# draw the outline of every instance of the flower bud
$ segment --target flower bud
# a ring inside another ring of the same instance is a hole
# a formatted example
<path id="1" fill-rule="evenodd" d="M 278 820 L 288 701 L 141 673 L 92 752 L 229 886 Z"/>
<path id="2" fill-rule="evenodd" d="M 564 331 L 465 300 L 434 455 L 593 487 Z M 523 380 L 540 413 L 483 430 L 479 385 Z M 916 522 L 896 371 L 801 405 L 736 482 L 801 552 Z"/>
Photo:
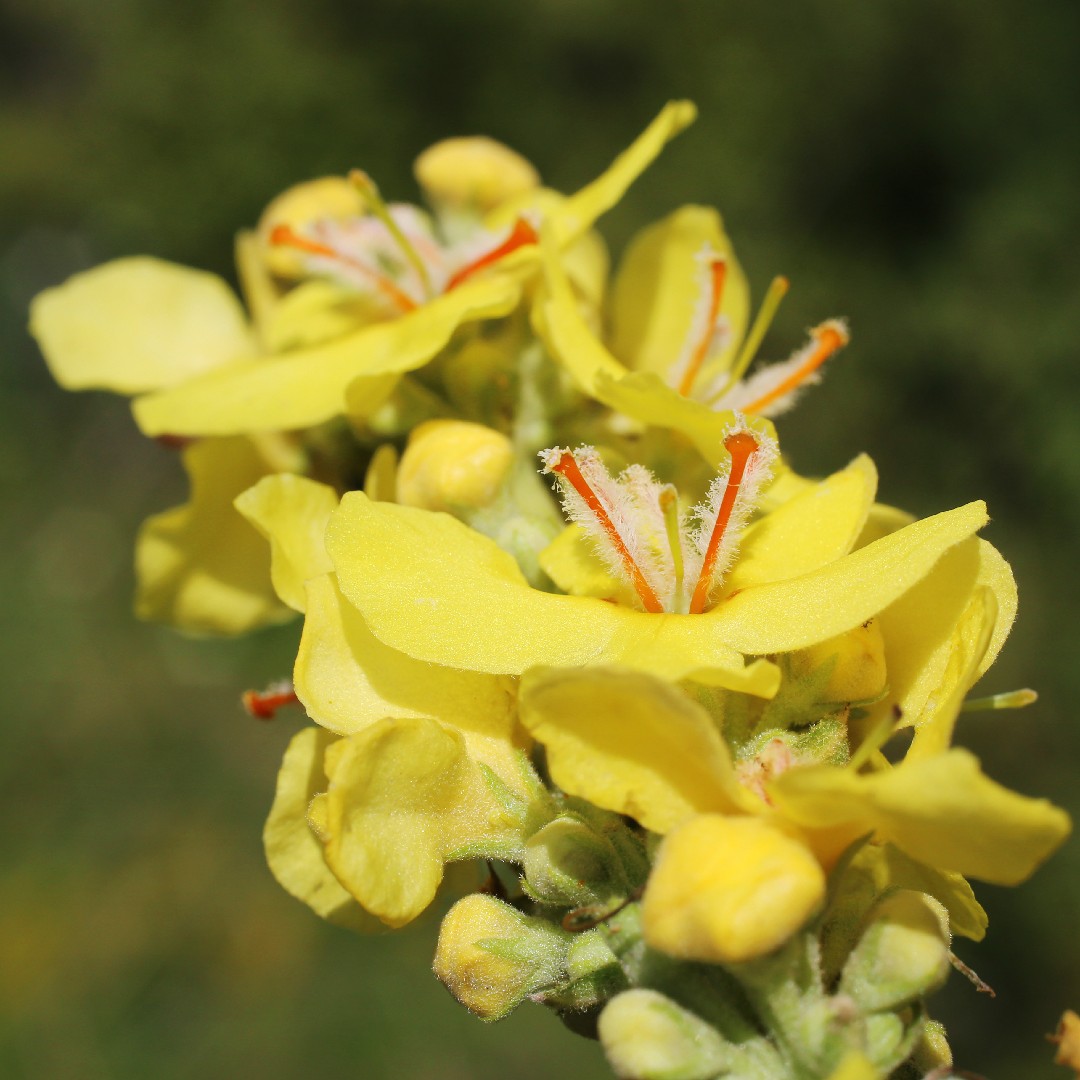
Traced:
<path id="1" fill-rule="evenodd" d="M 937 1021 L 928 1019 L 912 1056 L 912 1062 L 922 1072 L 928 1074 L 937 1069 L 941 1070 L 953 1066 L 953 1055 L 948 1043 L 944 1025 Z"/>
<path id="2" fill-rule="evenodd" d="M 526 995 L 557 983 L 564 969 L 571 936 L 541 919 L 526 916 L 509 905 L 490 896 L 476 893 L 465 897 L 453 906 L 442 921 L 434 962 L 435 974 L 458 1000 L 482 1019 L 495 1020 L 507 1015 Z"/>
<path id="3" fill-rule="evenodd" d="M 638 1080 L 648 1080 L 673 1077 L 706 1080 L 726 1073 L 729 1056 L 728 1045 L 718 1031 L 696 1015 L 655 990 L 633 989 L 614 997 L 601 1014 L 598 1027 L 599 1037 L 611 1067 L 617 1077 Z"/>
<path id="4" fill-rule="evenodd" d="M 573 936 L 566 960 L 566 982 L 551 993 L 544 993 L 544 1003 L 562 1010 L 578 1011 L 592 1009 L 629 987 L 626 973 L 602 932 L 596 928 Z"/>
<path id="5" fill-rule="evenodd" d="M 844 967 L 839 990 L 849 995 L 866 1012 L 894 1009 L 939 987 L 949 972 L 948 944 L 950 939 L 947 912 L 941 904 L 928 895 L 912 890 L 898 890 L 885 897 L 871 912 L 871 920 Z"/>
<path id="6" fill-rule="evenodd" d="M 675 957 L 719 963 L 740 963 L 774 951 L 805 923 L 822 901 L 825 891 L 825 874 L 807 847 L 761 819 L 704 814 L 689 820 L 667 836 L 661 846 L 643 900 L 644 933 L 648 945 Z"/>
<path id="7" fill-rule="evenodd" d="M 574 906 L 601 903 L 623 896 L 625 888 L 615 849 L 608 842 L 582 821 L 569 817 L 560 817 L 549 823 L 533 835 L 526 844 L 523 866 L 526 885 L 532 895 L 543 902 L 565 906 Z"/>
<path id="8" fill-rule="evenodd" d="M 300 274 L 304 264 L 302 254 L 291 247 L 274 245 L 269 241 L 274 228 L 286 226 L 295 231 L 314 221 L 325 219 L 345 219 L 361 215 L 364 211 L 364 202 L 358 191 L 345 177 L 328 176 L 294 185 L 273 199 L 263 212 L 257 230 L 267 265 L 274 274 L 284 277 L 294 277 Z"/>
<path id="9" fill-rule="evenodd" d="M 834 665 L 822 693 L 822 700 L 833 702 L 855 702 L 870 701 L 879 697 L 885 689 L 887 681 L 883 638 L 877 620 L 872 619 L 850 631 L 810 647 L 798 655 L 808 671 L 832 660 Z"/>
<path id="10" fill-rule="evenodd" d="M 413 168 L 416 178 L 432 205 L 452 212 L 464 211 L 482 215 L 502 203 L 526 193 L 539 185 L 539 177 L 535 169 L 525 158 L 500 142 L 484 136 L 446 138 L 425 150 L 416 160 Z"/>
<path id="11" fill-rule="evenodd" d="M 508 438 L 495 430 L 470 422 L 451 420 L 430 420 L 419 425 L 411 434 L 400 463 L 397 478 L 398 501 L 402 504 L 431 510 L 478 509 L 489 505 L 496 499 L 512 465 L 513 449 Z"/>

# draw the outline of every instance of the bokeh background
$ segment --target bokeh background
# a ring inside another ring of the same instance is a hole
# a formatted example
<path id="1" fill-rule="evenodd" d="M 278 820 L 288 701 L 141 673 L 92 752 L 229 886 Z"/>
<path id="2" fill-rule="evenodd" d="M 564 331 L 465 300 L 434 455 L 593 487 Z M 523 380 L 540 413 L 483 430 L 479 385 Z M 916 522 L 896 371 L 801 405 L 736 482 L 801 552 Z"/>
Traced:
<path id="1" fill-rule="evenodd" d="M 783 356 L 807 326 L 832 313 L 851 317 L 855 340 L 807 405 L 782 424 L 786 447 L 802 472 L 824 474 L 866 448 L 880 463 L 883 498 L 925 514 L 985 496 L 995 517 L 986 534 L 1011 558 L 1021 585 L 1021 619 L 984 691 L 1036 685 L 1042 700 L 1027 712 L 969 715 L 959 734 L 1000 781 L 1080 811 L 1077 535 L 1080 522 L 1080 369 L 1077 365 L 1080 7 L 1072 0 L 920 0 L 855 4 L 815 0 L 750 4 L 715 0 L 259 0 L 5 0 L 0 6 L 0 716 L 0 1076 L 46 1080 L 208 1077 L 442 1079 L 607 1076 L 599 1051 L 535 1008 L 487 1028 L 455 1005 L 427 970 L 434 930 L 363 940 L 325 926 L 275 885 L 262 863 L 259 832 L 292 718 L 261 726 L 239 710 L 238 691 L 288 673 L 296 628 L 229 643 L 195 641 L 131 620 L 130 546 L 139 520 L 184 498 L 176 459 L 137 435 L 123 400 L 56 390 L 23 327 L 34 292 L 107 258 L 141 251 L 231 275 L 231 236 L 290 182 L 360 164 L 394 197 L 416 197 L 409 165 L 417 152 L 444 134 L 491 133 L 531 157 L 549 184 L 569 191 L 598 173 L 670 96 L 696 98 L 702 116 L 601 224 L 616 253 L 636 228 L 688 201 L 720 205 L 758 296 L 775 271 L 794 283 L 765 351 Z M 991 1001 L 955 977 L 938 1005 L 963 1066 L 996 1078 L 1061 1076 L 1043 1039 L 1064 1005 L 1080 1006 L 1080 853 L 1072 843 L 1021 890 L 979 889 L 992 921 L 987 943 L 957 949 L 999 992 Z"/>

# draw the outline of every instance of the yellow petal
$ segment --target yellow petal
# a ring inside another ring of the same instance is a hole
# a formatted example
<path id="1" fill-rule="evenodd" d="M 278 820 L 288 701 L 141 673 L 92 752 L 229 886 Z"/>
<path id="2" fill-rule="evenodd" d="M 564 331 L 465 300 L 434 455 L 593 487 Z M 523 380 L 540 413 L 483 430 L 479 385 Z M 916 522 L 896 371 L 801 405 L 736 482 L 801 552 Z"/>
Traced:
<path id="1" fill-rule="evenodd" d="M 506 315 L 517 305 L 521 285 L 508 275 L 493 275 L 463 285 L 400 318 L 367 327 L 331 342 L 273 357 L 246 360 L 175 389 L 139 399 L 134 403 L 135 416 L 145 434 L 167 433 L 202 435 L 306 428 L 346 412 L 346 394 L 351 412 L 361 416 L 379 407 L 393 389 L 398 375 L 426 364 L 441 350 L 461 323 Z"/>
<path id="2" fill-rule="evenodd" d="M 513 684 L 508 678 L 449 668 L 416 660 L 385 645 L 371 634 L 359 613 L 340 595 L 332 574 L 309 580 L 306 618 L 294 671 L 295 690 L 313 721 L 341 734 L 352 734 L 387 717 L 424 717 L 437 719 L 461 732 L 471 757 L 492 767 L 511 787 L 517 772 L 515 755 L 522 742 L 514 727 L 515 701 Z"/>
<path id="3" fill-rule="evenodd" d="M 308 579 L 332 571 L 332 565 L 325 549 L 324 536 L 329 517 L 338 504 L 338 495 L 332 487 L 289 473 L 266 477 L 234 499 L 235 508 L 270 542 L 271 577 L 276 593 L 283 602 L 301 613 L 305 607 L 305 583 Z"/>
<path id="4" fill-rule="evenodd" d="M 328 527 L 327 542 L 343 594 L 362 613 L 373 633 L 388 645 L 418 659 L 495 674 L 518 674 L 533 666 L 623 665 L 674 680 L 688 677 L 768 697 L 775 693 L 779 680 L 776 666 L 760 661 L 748 666 L 714 629 L 715 620 L 706 616 L 649 614 L 590 598 L 553 595 L 530 588 L 513 558 L 488 539 L 448 515 L 370 501 L 361 492 L 347 493 Z"/>
<path id="5" fill-rule="evenodd" d="M 429 203 L 459 211 L 464 209 L 483 214 L 509 199 L 517 197 L 537 187 L 539 183 L 539 174 L 525 158 L 502 143 L 485 136 L 447 138 L 439 141 L 421 153 L 414 163 L 414 174 Z"/>
<path id="6" fill-rule="evenodd" d="M 789 770 L 770 782 L 769 791 L 776 808 L 805 827 L 849 826 L 856 835 L 873 830 L 878 839 L 890 841 L 913 858 L 929 865 L 998 884 L 1013 885 L 1025 879 L 1064 839 L 1070 830 L 1069 816 L 1045 800 L 1025 798 L 998 785 L 982 774 L 975 756 L 956 749 L 870 775 L 855 775 L 849 770 L 818 766 Z"/>
<path id="7" fill-rule="evenodd" d="M 731 412 L 717 412 L 698 402 L 679 394 L 652 371 L 631 372 L 604 347 L 584 317 L 560 261 L 558 247 L 550 230 L 544 230 L 541 239 L 541 257 L 545 275 L 543 292 L 534 312 L 536 327 L 550 353 L 567 372 L 580 390 L 613 409 L 648 425 L 675 429 L 686 435 L 710 464 L 717 464 L 725 455 L 723 439 L 735 419 Z M 774 438 L 774 430 L 770 422 L 760 417 L 747 418 L 751 429 L 764 431 Z"/>
<path id="8" fill-rule="evenodd" d="M 276 302 L 261 327 L 267 350 L 276 353 L 321 344 L 354 332 L 366 325 L 386 319 L 385 310 L 374 297 L 342 284 L 319 279 L 302 282 L 289 290 Z"/>
<path id="9" fill-rule="evenodd" d="M 563 245 L 586 231 L 604 213 L 618 203 L 632 183 L 655 159 L 670 140 L 693 122 L 697 114 L 696 107 L 690 101 L 675 101 L 668 103 L 639 137 L 596 179 L 568 198 L 555 219 L 559 240 Z"/>
<path id="10" fill-rule="evenodd" d="M 878 896 L 894 888 L 910 889 L 929 894 L 939 901 L 949 913 L 952 933 L 977 941 L 983 940 L 988 922 L 986 913 L 976 899 L 969 883 L 958 873 L 940 870 L 913 860 L 891 844 L 868 843 L 862 846 L 851 861 L 852 870 L 863 872 L 870 878 L 874 894 Z"/>
<path id="11" fill-rule="evenodd" d="M 268 865 L 275 878 L 287 892 L 304 902 L 322 917 L 333 923 L 364 931 L 380 930 L 382 924 L 363 910 L 353 897 L 341 886 L 326 864 L 322 845 L 307 823 L 307 809 L 313 797 L 329 785 L 323 767 L 323 755 L 334 736 L 317 728 L 307 727 L 293 736 L 285 753 L 278 776 L 273 804 L 264 828 L 263 839 Z"/>
<path id="12" fill-rule="evenodd" d="M 326 860 L 336 876 L 361 905 L 391 927 L 403 926 L 422 912 L 435 896 L 448 856 L 468 843 L 510 837 L 509 824 L 504 820 L 460 734 L 427 719 L 383 720 L 339 742 L 327 764 L 331 779 L 325 802 Z"/>
<path id="13" fill-rule="evenodd" d="M 226 284 L 214 275 L 148 257 L 118 259 L 76 275 L 60 286 L 43 291 L 32 302 L 30 327 L 57 382 L 68 389 L 105 388 L 129 394 L 171 387 L 257 350 L 242 307 Z"/>
<path id="14" fill-rule="evenodd" d="M 725 371 L 745 332 L 748 312 L 748 287 L 718 213 L 710 207 L 685 206 L 638 234 L 628 247 L 615 280 L 612 295 L 612 352 L 633 370 L 650 371 L 666 380 L 681 352 L 689 334 L 700 299 L 701 252 L 707 248 L 725 257 L 727 265 L 721 311 L 728 321 L 733 336 L 718 359 L 717 368 Z"/>
<path id="15" fill-rule="evenodd" d="M 199 441 L 184 451 L 183 460 L 191 481 L 191 502 L 147 519 L 140 530 L 135 553 L 137 585 L 136 612 L 140 618 L 169 623 L 196 632 L 239 634 L 263 625 L 285 621 L 292 616 L 291 610 L 279 602 L 272 586 L 266 542 L 233 506 L 235 497 L 268 474 L 286 465 L 266 442 L 240 437 Z"/>
<path id="16" fill-rule="evenodd" d="M 280 298 L 280 291 L 271 274 L 264 258 L 262 243 L 254 231 L 242 230 L 237 234 L 235 242 L 235 261 L 243 298 L 249 311 L 261 351 L 268 351 L 267 325 Z"/>
<path id="17" fill-rule="evenodd" d="M 805 846 L 759 818 L 707 814 L 691 819 L 664 838 L 646 888 L 642 910 L 645 941 L 653 948 L 680 958 L 718 963 L 740 963 L 772 952 L 796 932 L 819 907 L 825 895 L 825 874 L 816 860 Z"/>
<path id="18" fill-rule="evenodd" d="M 962 677 L 967 683 L 961 694 L 987 669 L 1006 639 L 1016 613 L 1017 591 L 1009 566 L 992 545 L 973 537 L 948 552 L 926 578 L 882 612 L 881 621 L 891 693 L 883 708 L 901 707 L 904 725 L 920 728 L 941 710 Z M 994 604 L 988 611 L 988 641 L 970 665 L 958 658 L 961 651 L 968 657 L 972 652 L 971 633 L 982 634 L 965 614 L 979 589 L 987 589 Z"/>
<path id="19" fill-rule="evenodd" d="M 737 561 L 724 584 L 724 593 L 729 594 L 757 584 L 787 580 L 823 567 L 851 551 L 863 528 L 876 491 L 877 475 L 872 461 L 863 454 L 846 468 L 788 501 L 750 526 L 743 537 Z"/>
<path id="20" fill-rule="evenodd" d="M 716 608 L 700 617 L 715 625 L 719 638 L 747 655 L 762 655 L 801 649 L 836 636 L 868 620 L 924 578 L 946 552 L 980 528 L 986 521 L 985 505 L 976 502 L 917 522 L 829 564 L 791 580 L 751 586 L 721 602 Z"/>
<path id="21" fill-rule="evenodd" d="M 536 669 L 525 674 L 520 687 L 521 723 L 546 747 L 548 766 L 558 787 L 602 807 L 632 817 L 654 832 L 665 833 L 694 814 L 708 811 L 727 812 L 744 807 L 747 797 L 737 782 L 728 749 L 708 713 L 676 688 L 645 674 L 623 670 L 590 668 L 583 670 Z"/>
<path id="22" fill-rule="evenodd" d="M 615 599 L 626 605 L 633 605 L 635 595 L 630 587 L 611 573 L 595 551 L 594 546 L 579 525 L 573 524 L 564 529 L 539 555 L 539 565 L 561 591 L 578 596 L 589 596 L 604 599 Z"/>
<path id="23" fill-rule="evenodd" d="M 355 186 L 342 176 L 326 176 L 299 183 L 288 188 L 269 203 L 261 215 L 257 229 L 261 257 L 276 275 L 290 277 L 302 275 L 306 264 L 300 253 L 286 245 L 274 245 L 270 239 L 273 229 L 279 225 L 302 231 L 305 226 L 320 220 L 347 220 L 361 216 L 365 209 L 364 200 Z"/>

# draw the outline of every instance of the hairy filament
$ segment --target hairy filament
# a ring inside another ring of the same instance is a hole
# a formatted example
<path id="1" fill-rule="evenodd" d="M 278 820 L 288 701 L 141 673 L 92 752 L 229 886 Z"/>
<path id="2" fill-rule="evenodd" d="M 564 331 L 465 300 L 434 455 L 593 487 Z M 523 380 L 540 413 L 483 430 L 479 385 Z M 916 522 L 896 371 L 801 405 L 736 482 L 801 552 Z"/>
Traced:
<path id="1" fill-rule="evenodd" d="M 448 292 L 476 273 L 495 263 L 523 246 L 537 243 L 539 238 L 534 228 L 526 219 L 518 217 L 510 234 L 502 243 L 478 258 L 457 270 L 448 280 L 443 291 Z"/>

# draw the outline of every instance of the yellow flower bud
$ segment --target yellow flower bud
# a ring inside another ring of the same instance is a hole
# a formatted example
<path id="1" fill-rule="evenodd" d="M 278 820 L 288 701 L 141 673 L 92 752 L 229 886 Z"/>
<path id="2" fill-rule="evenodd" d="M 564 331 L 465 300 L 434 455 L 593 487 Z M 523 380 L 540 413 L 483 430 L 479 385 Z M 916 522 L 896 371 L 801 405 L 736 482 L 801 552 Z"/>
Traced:
<path id="1" fill-rule="evenodd" d="M 776 949 L 807 921 L 825 896 L 825 874 L 807 847 L 761 819 L 704 814 L 691 819 L 665 837 L 649 880 L 643 902 L 644 937 L 650 946 L 679 958 L 724 963 L 736 963 L 756 958 Z"/>
<path id="2" fill-rule="evenodd" d="M 618 995 L 606 1006 L 599 1019 L 598 1034 L 611 1067 L 618 1078 L 630 1078 L 670 1076 L 702 1077 L 728 1074 L 730 1050 L 720 1033 L 702 1019 L 659 992 L 649 989 L 633 989 Z"/>
<path id="3" fill-rule="evenodd" d="M 509 439 L 495 430 L 471 422 L 448 420 L 432 420 L 421 424 L 413 430 L 401 460 L 397 478 L 397 497 L 401 504 L 430 510 L 477 509 L 491 504 L 497 496 L 512 464 L 513 450 Z"/>
<path id="4" fill-rule="evenodd" d="M 414 174 L 431 203 L 452 210 L 467 210 L 481 215 L 508 200 L 526 193 L 539 185 L 539 177 L 535 169 L 524 157 L 498 141 L 483 136 L 447 138 L 428 148 L 415 160 Z"/>
<path id="5" fill-rule="evenodd" d="M 810 647 L 800 655 L 807 671 L 833 660 L 834 666 L 823 692 L 823 700 L 835 702 L 854 702 L 875 700 L 884 691 L 887 681 L 883 639 L 877 620 L 871 619 L 853 630 Z"/>
<path id="6" fill-rule="evenodd" d="M 870 922 L 844 967 L 840 988 L 867 1011 L 882 1011 L 896 1008 L 937 988 L 943 983 L 950 969 L 948 949 L 950 941 L 948 913 L 940 903 L 928 895 L 913 890 L 901 889 L 890 894 L 873 909 Z"/>
<path id="7" fill-rule="evenodd" d="M 474 893 L 457 902 L 442 920 L 434 961 L 435 974 L 459 1001 L 482 1019 L 495 1020 L 509 1013 L 526 994 L 557 979 L 564 964 L 569 938 L 541 920 L 527 917 L 509 905 L 487 895 Z"/>
<path id="8" fill-rule="evenodd" d="M 258 235 L 267 265 L 274 274 L 284 277 L 298 276 L 302 272 L 303 256 L 294 247 L 271 244 L 271 235 L 274 229 L 284 226 L 296 231 L 311 222 L 322 219 L 345 219 L 361 215 L 365 209 L 363 198 L 346 177 L 328 176 L 294 185 L 273 199 L 263 212 L 257 228 Z"/>

